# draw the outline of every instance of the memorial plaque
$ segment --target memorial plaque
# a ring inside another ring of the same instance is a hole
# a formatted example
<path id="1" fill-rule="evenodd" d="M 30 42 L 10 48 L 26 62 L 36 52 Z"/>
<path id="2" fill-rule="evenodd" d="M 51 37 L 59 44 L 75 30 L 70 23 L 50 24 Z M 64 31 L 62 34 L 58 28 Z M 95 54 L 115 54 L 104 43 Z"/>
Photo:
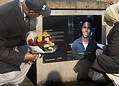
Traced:
<path id="1" fill-rule="evenodd" d="M 81 24 L 84 19 L 89 18 L 94 22 L 90 22 L 92 23 L 92 28 L 95 28 L 93 29 L 95 34 L 94 34 L 95 36 L 93 37 L 96 37 L 96 41 L 101 42 L 101 30 L 102 26 L 101 19 L 102 19 L 100 15 L 91 15 L 93 16 L 84 15 L 80 16 L 82 15 L 77 16 L 79 15 L 74 16 L 76 15 L 68 16 L 70 15 L 61 16 L 57 16 L 53 15 L 55 16 L 44 17 L 43 20 L 43 30 L 48 32 L 54 37 L 56 45 L 57 45 L 57 49 L 56 52 L 48 54 L 44 54 L 43 62 L 56 62 L 61 61 L 76 60 L 73 57 L 71 47 L 72 42 L 80 36 L 81 32 Z"/>

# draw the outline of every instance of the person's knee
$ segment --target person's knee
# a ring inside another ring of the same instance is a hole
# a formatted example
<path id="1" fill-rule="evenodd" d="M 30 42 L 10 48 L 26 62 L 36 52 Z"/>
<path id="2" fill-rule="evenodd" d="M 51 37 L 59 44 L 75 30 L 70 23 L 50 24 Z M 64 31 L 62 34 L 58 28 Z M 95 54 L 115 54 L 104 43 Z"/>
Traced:
<path id="1" fill-rule="evenodd" d="M 77 78 L 78 81 L 89 80 L 88 74 L 82 74 L 78 73 Z"/>
<path id="2" fill-rule="evenodd" d="M 17 76 L 19 72 L 20 71 L 15 71 L 7 73 L 6 77 L 10 80 L 12 80 L 17 77 Z"/>

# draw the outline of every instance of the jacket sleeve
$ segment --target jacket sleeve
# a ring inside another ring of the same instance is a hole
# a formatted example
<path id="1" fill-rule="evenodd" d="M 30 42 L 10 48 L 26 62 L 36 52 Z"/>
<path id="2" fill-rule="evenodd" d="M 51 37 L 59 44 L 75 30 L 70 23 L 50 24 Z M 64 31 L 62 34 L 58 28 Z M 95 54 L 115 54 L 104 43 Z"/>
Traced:
<path id="1" fill-rule="evenodd" d="M 93 68 L 100 72 L 113 73 L 118 73 L 119 69 L 119 57 L 117 56 L 108 56 L 104 54 L 102 54 L 98 56 L 92 66 L 92 68 Z"/>
<path id="2" fill-rule="evenodd" d="M 5 27 L 1 21 L 0 23 L 0 61 L 14 66 L 18 66 L 22 63 L 20 62 L 23 62 L 24 58 L 24 55 L 15 51 L 13 48 L 8 48 L 6 45 L 7 41 L 5 37 L 6 33 Z"/>
<path id="3" fill-rule="evenodd" d="M 5 40 L 0 37 L 0 61 L 1 61 L 8 64 L 16 66 L 18 66 L 22 63 L 20 62 L 23 62 L 24 58 L 24 55 L 15 51 L 13 48 L 9 48 L 5 47 L 4 43 L 5 45 Z"/>
<path id="4" fill-rule="evenodd" d="M 77 51 L 77 47 L 75 42 L 73 42 L 71 46 L 72 51 L 75 52 Z"/>

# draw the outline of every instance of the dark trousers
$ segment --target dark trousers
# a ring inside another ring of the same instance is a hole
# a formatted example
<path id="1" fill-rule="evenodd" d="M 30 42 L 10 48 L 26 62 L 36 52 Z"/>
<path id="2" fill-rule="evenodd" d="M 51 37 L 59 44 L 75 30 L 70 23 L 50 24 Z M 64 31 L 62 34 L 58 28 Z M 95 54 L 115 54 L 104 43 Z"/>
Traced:
<path id="1" fill-rule="evenodd" d="M 77 80 L 89 80 L 88 74 L 89 72 L 89 70 L 93 62 L 89 60 L 85 59 L 82 59 L 81 61 L 80 59 L 76 65 L 75 64 L 74 71 L 78 73 L 77 78 Z"/>

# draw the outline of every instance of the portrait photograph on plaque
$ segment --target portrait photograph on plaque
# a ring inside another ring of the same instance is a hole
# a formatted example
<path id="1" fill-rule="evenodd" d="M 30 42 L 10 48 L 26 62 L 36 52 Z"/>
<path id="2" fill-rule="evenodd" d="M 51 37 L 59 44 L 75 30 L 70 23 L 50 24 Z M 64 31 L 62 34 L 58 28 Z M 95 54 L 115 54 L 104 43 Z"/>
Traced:
<path id="1" fill-rule="evenodd" d="M 43 61 L 44 63 L 55 62 L 65 61 L 78 60 L 73 56 L 71 47 L 73 42 L 74 41 L 81 36 L 82 32 L 81 34 L 81 28 L 84 21 L 89 21 L 91 24 L 91 35 L 95 40 L 96 42 L 101 44 L 102 42 L 102 16 L 100 15 L 62 15 L 64 16 L 58 15 L 50 15 L 52 16 L 44 17 L 43 18 L 43 31 L 45 31 L 49 33 L 54 39 L 55 45 L 57 46 L 56 51 L 52 53 L 48 53 L 44 54 Z"/>

